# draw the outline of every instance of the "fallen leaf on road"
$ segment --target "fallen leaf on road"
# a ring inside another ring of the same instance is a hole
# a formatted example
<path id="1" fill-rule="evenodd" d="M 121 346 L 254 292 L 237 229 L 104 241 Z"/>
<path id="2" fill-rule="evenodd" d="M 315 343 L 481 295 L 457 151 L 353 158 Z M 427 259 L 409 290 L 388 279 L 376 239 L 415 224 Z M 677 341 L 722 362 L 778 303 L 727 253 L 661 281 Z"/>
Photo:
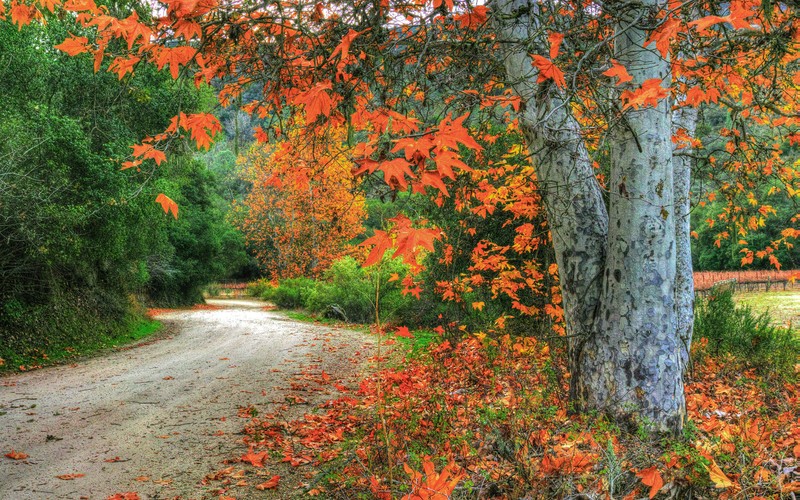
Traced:
<path id="1" fill-rule="evenodd" d="M 254 487 L 259 490 L 271 489 L 276 488 L 278 484 L 280 479 L 280 475 L 275 475 L 269 480 Z"/>
<path id="2" fill-rule="evenodd" d="M 104 461 L 109 463 L 120 462 L 123 460 L 118 456 L 115 457 L 106 459 Z"/>
<path id="3" fill-rule="evenodd" d="M 10 453 L 5 454 L 5 456 L 14 460 L 22 460 L 26 459 L 30 456 L 22 452 L 18 452 L 12 449 Z"/>
<path id="4" fill-rule="evenodd" d="M 140 476 L 133 479 L 136 481 L 142 482 L 146 482 L 150 480 L 150 477 L 148 476 Z"/>
<path id="5" fill-rule="evenodd" d="M 141 500 L 137 492 L 126 492 L 124 493 L 117 493 L 106 498 L 106 500 Z"/>
<path id="6" fill-rule="evenodd" d="M 175 378 L 171 376 L 166 376 L 162 378 L 164 379 L 162 380 L 172 380 Z"/>
<path id="7" fill-rule="evenodd" d="M 252 447 L 248 452 L 248 453 L 242 456 L 241 459 L 244 462 L 252 463 L 251 464 L 256 467 L 263 467 L 263 463 L 268 453 L 266 451 L 258 453 L 253 453 Z"/>
<path id="8" fill-rule="evenodd" d="M 173 479 L 160 479 L 158 480 L 151 481 L 155 484 L 162 485 L 168 485 L 172 483 L 173 481 Z"/>
<path id="9" fill-rule="evenodd" d="M 54 476 L 57 478 L 63 480 L 73 480 L 77 478 L 80 478 L 85 476 L 85 474 L 75 473 L 71 473 L 73 474 L 66 474 Z"/>

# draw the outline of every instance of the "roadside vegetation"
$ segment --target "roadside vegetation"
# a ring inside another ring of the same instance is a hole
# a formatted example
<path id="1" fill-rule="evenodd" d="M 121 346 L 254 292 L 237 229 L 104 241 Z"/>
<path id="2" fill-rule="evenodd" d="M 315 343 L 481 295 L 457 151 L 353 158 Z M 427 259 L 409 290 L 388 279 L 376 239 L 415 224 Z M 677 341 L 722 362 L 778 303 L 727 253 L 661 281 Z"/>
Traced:
<path id="1" fill-rule="evenodd" d="M 142 328 L 146 305 L 187 305 L 201 300 L 201 287 L 211 281 L 228 277 L 249 264 L 242 237 L 225 219 L 229 204 L 220 173 L 214 171 L 177 140 L 171 146 L 175 154 L 157 168 L 145 167 L 121 170 L 122 162 L 131 154 L 130 145 L 168 124 L 175 112 L 206 107 L 214 92 L 173 83 L 167 74 L 144 68 L 121 85 L 114 74 L 94 72 L 81 61 L 59 52 L 41 50 L 81 30 L 69 16 L 21 31 L 9 23 L 0 23 L 0 80 L 4 81 L 0 104 L 0 258 L 0 371 L 37 366 L 62 358 L 112 345 L 128 337 L 139 338 L 154 327 Z M 153 201 L 158 192 L 167 192 L 181 204 L 181 216 L 176 220 Z"/>

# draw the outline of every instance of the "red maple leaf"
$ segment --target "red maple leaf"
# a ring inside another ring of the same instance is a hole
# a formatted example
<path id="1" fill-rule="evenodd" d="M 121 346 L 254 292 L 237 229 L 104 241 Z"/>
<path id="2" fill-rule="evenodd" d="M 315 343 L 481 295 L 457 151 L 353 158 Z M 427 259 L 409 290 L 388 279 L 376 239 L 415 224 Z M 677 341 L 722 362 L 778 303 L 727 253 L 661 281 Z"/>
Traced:
<path id="1" fill-rule="evenodd" d="M 646 486 L 650 486 L 649 498 L 652 499 L 658 492 L 664 484 L 661 476 L 657 468 L 654 466 L 636 473 L 636 476 L 639 477 Z"/>
<path id="2" fill-rule="evenodd" d="M 364 263 L 365 268 L 380 261 L 383 257 L 386 251 L 392 247 L 392 240 L 390 236 L 387 232 L 380 230 L 375 230 L 375 234 L 360 244 L 363 246 L 373 246 L 373 247 Z"/>
<path id="3" fill-rule="evenodd" d="M 265 451 L 257 453 L 254 453 L 251 447 L 248 452 L 241 457 L 240 458 L 241 461 L 249 463 L 255 467 L 264 467 L 264 461 L 269 452 Z"/>
<path id="4" fill-rule="evenodd" d="M 178 217 L 178 205 L 171 199 L 162 193 L 160 193 L 156 198 L 156 202 L 160 204 L 165 213 L 172 213 L 175 219 L 179 218 Z"/>
<path id="5" fill-rule="evenodd" d="M 24 460 L 26 459 L 30 456 L 22 452 L 18 452 L 12 449 L 11 452 L 5 454 L 6 457 L 15 460 Z"/>
<path id="6" fill-rule="evenodd" d="M 408 328 L 404 326 L 400 326 L 402 327 L 398 327 L 395 333 L 398 337 L 409 338 L 414 338 L 414 335 L 410 332 Z"/>
<path id="7" fill-rule="evenodd" d="M 55 48 L 64 52 L 71 56 L 74 56 L 81 53 L 88 52 L 88 38 L 71 36 L 60 44 L 55 46 Z"/>
<path id="8" fill-rule="evenodd" d="M 273 489 L 277 487 L 279 483 L 280 477 L 279 475 L 274 475 L 272 478 L 265 482 L 255 486 L 256 489 L 261 490 Z"/>
<path id="9" fill-rule="evenodd" d="M 619 85 L 631 81 L 633 78 L 628 72 L 626 68 L 615 60 L 612 60 L 612 67 L 601 74 L 610 77 L 617 77 L 617 85 Z"/>
<path id="10" fill-rule="evenodd" d="M 406 181 L 406 177 L 415 178 L 414 172 L 411 169 L 411 164 L 403 158 L 396 158 L 391 160 L 380 163 L 378 167 L 379 170 L 383 171 L 385 182 L 390 185 L 396 185 L 401 189 L 405 190 L 408 186 L 408 182 Z"/>
<path id="11" fill-rule="evenodd" d="M 333 101 L 328 92 L 332 89 L 332 84 L 329 80 L 317 84 L 306 91 L 299 94 L 295 97 L 295 103 L 304 105 L 306 116 L 306 121 L 310 124 L 316 121 L 318 115 L 330 116 L 333 105 Z"/>
<path id="12" fill-rule="evenodd" d="M 532 63 L 539 71 L 537 83 L 540 83 L 551 79 L 558 87 L 562 89 L 566 87 L 566 82 L 563 73 L 551 60 L 539 55 L 532 55 Z"/>

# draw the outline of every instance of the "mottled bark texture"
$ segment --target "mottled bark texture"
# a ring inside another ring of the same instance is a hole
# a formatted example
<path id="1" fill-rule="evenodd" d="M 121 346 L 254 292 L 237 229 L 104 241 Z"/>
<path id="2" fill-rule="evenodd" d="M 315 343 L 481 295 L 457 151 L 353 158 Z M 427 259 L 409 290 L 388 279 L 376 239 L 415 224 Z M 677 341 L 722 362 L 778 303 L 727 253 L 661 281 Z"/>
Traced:
<path id="1" fill-rule="evenodd" d="M 677 316 L 677 330 L 681 343 L 681 363 L 685 374 L 690 367 L 690 348 L 692 343 L 695 301 L 691 247 L 690 210 L 690 193 L 692 162 L 691 157 L 693 150 L 690 144 L 677 144 L 673 155 L 676 229 L 677 267 L 675 296 Z M 673 130 L 683 129 L 690 138 L 695 136 L 698 114 L 697 109 L 692 107 L 678 108 L 673 114 Z"/>
<path id="2" fill-rule="evenodd" d="M 680 342 L 676 306 L 676 220 L 671 133 L 672 119 L 667 100 L 654 107 L 627 110 L 609 137 L 611 152 L 610 196 L 607 210 L 577 123 L 570 112 L 565 93 L 549 81 L 537 83 L 538 75 L 529 55 L 547 53 L 546 31 L 541 28 L 537 0 L 496 0 L 490 4 L 509 82 L 525 103 L 519 118 L 536 166 L 551 229 L 562 285 L 569 349 L 571 378 L 570 397 L 578 410 L 599 410 L 620 421 L 652 423 L 655 430 L 675 432 L 681 430 L 685 416 Z M 614 55 L 634 78 L 631 88 L 655 77 L 670 85 L 669 63 L 652 47 L 643 47 L 647 36 L 646 27 L 660 5 L 656 0 L 612 3 L 619 13 Z"/>

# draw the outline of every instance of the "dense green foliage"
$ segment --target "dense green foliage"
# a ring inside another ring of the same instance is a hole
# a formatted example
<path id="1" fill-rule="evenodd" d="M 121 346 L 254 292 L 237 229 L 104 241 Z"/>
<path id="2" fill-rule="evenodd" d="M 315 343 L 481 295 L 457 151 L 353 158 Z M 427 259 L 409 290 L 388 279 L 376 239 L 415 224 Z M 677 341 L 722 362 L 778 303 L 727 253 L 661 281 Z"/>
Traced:
<path id="1" fill-rule="evenodd" d="M 409 320 L 421 303 L 408 294 L 403 294 L 403 288 L 396 276 L 404 276 L 408 268 L 398 260 L 386 259 L 378 265 L 367 268 L 362 267 L 351 257 L 344 257 L 333 264 L 319 281 L 301 277 L 283 280 L 277 287 L 270 286 L 264 282 L 257 282 L 249 287 L 249 292 L 253 295 L 272 301 L 279 307 L 288 309 L 303 308 L 314 314 L 356 323 L 370 323 L 375 321 L 376 307 L 376 299 L 381 322 L 409 324 Z"/>
<path id="2" fill-rule="evenodd" d="M 120 84 L 113 74 L 92 71 L 91 57 L 70 57 L 51 48 L 76 28 L 67 20 L 51 19 L 48 24 L 19 31 L 8 23 L 0 27 L 0 138 L 0 327 L 0 357 L 12 351 L 24 355 L 53 347 L 86 344 L 122 323 L 130 324 L 135 304 L 150 300 L 170 304 L 198 301 L 200 286 L 212 280 L 222 278 L 246 260 L 240 237 L 225 222 L 226 205 L 219 192 L 217 177 L 199 162 L 191 160 L 188 149 L 177 141 L 170 145 L 171 164 L 144 166 L 138 172 L 120 170 L 121 161 L 130 154 L 130 145 L 164 128 L 175 113 L 202 107 L 205 93 L 175 85 L 169 76 L 146 66 Z M 154 199 L 158 192 L 165 192 L 181 205 L 181 217 L 177 221 L 164 213 Z"/>

